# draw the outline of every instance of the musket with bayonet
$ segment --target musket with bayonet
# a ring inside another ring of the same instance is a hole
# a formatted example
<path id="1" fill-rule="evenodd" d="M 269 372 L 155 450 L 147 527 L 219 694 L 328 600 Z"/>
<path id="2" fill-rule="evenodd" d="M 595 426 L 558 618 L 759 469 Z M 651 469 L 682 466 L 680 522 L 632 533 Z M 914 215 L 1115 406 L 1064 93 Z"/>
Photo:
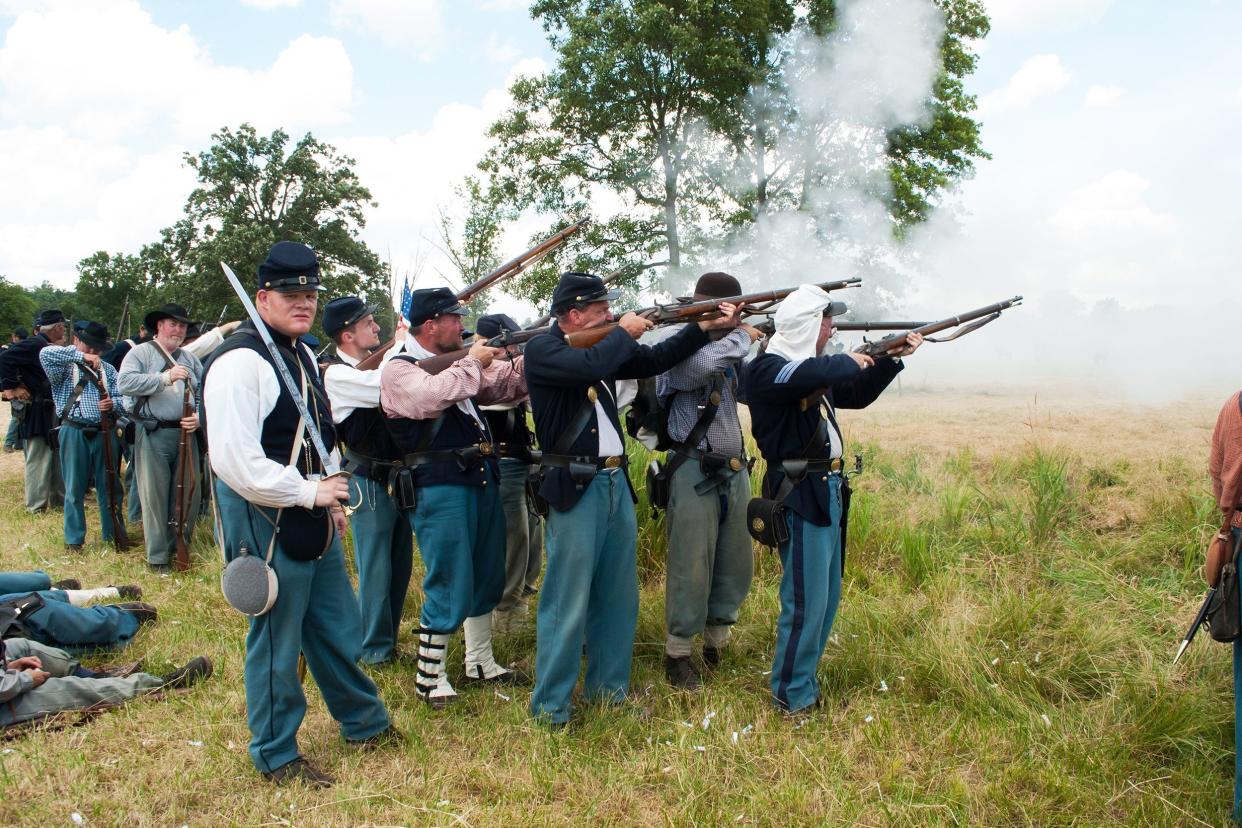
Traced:
<path id="1" fill-rule="evenodd" d="M 1182 641 L 1172 663 L 1176 665 L 1195 637 L 1200 627 L 1204 626 L 1212 603 L 1217 591 L 1223 567 L 1229 559 L 1236 565 L 1238 547 L 1233 541 L 1231 529 L 1233 516 L 1232 511 L 1209 545 L 1205 569 L 1205 574 L 1209 587 L 1197 613 Z"/>
<path id="2" fill-rule="evenodd" d="M 685 301 L 653 306 L 635 311 L 636 315 L 650 320 L 658 326 L 670 324 L 700 322 L 718 318 L 722 315 L 718 307 L 725 303 L 757 308 L 756 313 L 763 312 L 796 291 L 799 286 L 699 301 Z M 566 342 L 573 347 L 590 348 L 602 340 L 620 323 L 615 322 L 575 332 L 566 335 Z M 819 283 L 815 285 L 827 292 L 861 285 L 861 278 L 854 277 L 848 279 Z"/>
<path id="3" fill-rule="evenodd" d="M 906 348 L 908 336 L 912 333 L 920 333 L 930 342 L 944 342 L 951 341 L 974 331 L 999 318 L 1002 312 L 1021 303 L 1023 297 L 1016 296 L 1010 299 L 941 320 L 921 325 L 900 333 L 895 333 L 873 342 L 868 342 L 857 348 L 855 352 L 874 357 L 882 357 Z M 960 328 L 948 336 L 934 339 L 928 335 L 951 329 Z"/>
<path id="4" fill-rule="evenodd" d="M 512 277 L 535 264 L 564 244 L 572 235 L 584 227 L 590 220 L 584 219 L 570 225 L 519 256 L 503 264 L 482 278 L 468 285 L 456 294 L 457 301 L 461 304 L 467 304 L 488 288 L 501 281 Z M 386 352 L 397 343 L 395 338 L 383 344 L 355 366 L 359 370 L 372 370 L 379 367 Z"/>
<path id="5" fill-rule="evenodd" d="M 125 321 L 128 313 L 129 303 L 129 294 L 127 293 L 124 300 L 122 309 L 116 330 L 119 338 L 123 338 L 125 335 Z"/>
<path id="6" fill-rule="evenodd" d="M 230 267 L 221 261 L 221 267 L 242 304 L 245 311 L 271 356 L 279 377 L 293 401 L 312 445 L 321 463 L 326 478 L 337 477 L 349 477 L 349 472 L 342 470 L 326 447 L 315 419 L 309 412 L 299 384 L 294 379 L 282 353 L 276 344 L 249 296 Z M 351 514 L 353 510 L 348 504 L 342 504 L 346 514 Z"/>

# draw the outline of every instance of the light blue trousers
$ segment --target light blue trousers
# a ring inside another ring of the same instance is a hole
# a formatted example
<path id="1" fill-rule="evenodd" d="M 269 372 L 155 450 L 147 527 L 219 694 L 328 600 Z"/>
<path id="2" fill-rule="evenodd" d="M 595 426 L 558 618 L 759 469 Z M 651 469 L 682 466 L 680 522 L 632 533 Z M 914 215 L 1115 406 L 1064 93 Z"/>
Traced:
<path id="1" fill-rule="evenodd" d="M 400 624 L 412 570 L 413 542 L 409 520 L 397 506 L 382 483 L 360 476 L 350 478 L 351 503 L 355 508 L 351 519 L 355 562 L 358 572 L 358 600 L 363 626 L 362 660 L 371 665 L 394 659 Z"/>
<path id="2" fill-rule="evenodd" d="M 51 585 L 51 579 L 46 573 L 38 570 L 27 572 L 0 572 L 0 596 L 12 593 L 26 593 L 50 589 Z"/>
<path id="3" fill-rule="evenodd" d="M 78 650 L 87 650 L 97 648 L 121 648 L 129 644 L 140 626 L 136 616 L 112 605 L 96 605 L 88 607 L 77 607 L 69 603 L 67 595 L 63 590 L 39 590 L 39 594 L 44 600 L 44 606 L 24 617 L 21 622 L 30 638 L 47 645 Z M 30 593 L 0 595 L 0 602 L 23 597 Z"/>
<path id="4" fill-rule="evenodd" d="M 102 539 L 106 542 L 113 541 L 113 529 L 108 506 L 108 487 L 104 461 L 103 442 L 105 436 L 101 431 L 88 438 L 84 430 L 66 425 L 60 429 L 60 460 L 65 489 L 64 512 L 64 535 L 66 544 L 81 544 L 85 542 L 86 531 L 84 501 L 88 483 L 93 477 L 100 511 Z M 115 485 L 118 501 L 118 518 L 125 521 L 123 488 L 118 480 Z M 112 442 L 114 459 L 119 459 L 122 451 L 118 440 L 108 434 Z"/>
<path id="5" fill-rule="evenodd" d="M 358 606 L 346 573 L 340 540 L 335 538 L 322 558 L 310 561 L 294 561 L 277 542 L 271 564 L 279 579 L 278 598 L 269 613 L 251 620 L 246 646 L 245 679 L 248 724 L 252 735 L 249 753 L 259 771 L 271 771 L 299 757 L 296 736 L 308 705 L 298 675 L 298 656 L 301 652 L 331 714 L 339 723 L 343 737 L 360 741 L 389 727 L 388 713 L 372 680 L 356 665 L 361 653 L 361 621 Z M 227 554 L 231 560 L 244 542 L 252 554 L 265 555 L 276 509 L 252 506 L 217 479 L 216 494 Z"/>
<path id="6" fill-rule="evenodd" d="M 499 601 L 504 587 L 505 565 L 505 523 L 496 479 L 489 477 L 489 485 L 480 487 L 450 484 L 418 486 L 416 507 L 408 513 L 425 568 L 424 597 L 420 618 L 421 628 L 442 634 L 452 634 L 468 618 L 490 613 Z"/>
<path id="7" fill-rule="evenodd" d="M 789 509 L 786 518 L 791 538 L 779 547 L 783 570 L 779 590 L 781 609 L 778 621 L 776 651 L 770 680 L 774 703 L 783 710 L 795 711 L 814 705 L 820 694 L 816 668 L 828 641 L 841 595 L 842 563 L 840 524 L 842 509 L 839 474 L 832 474 L 829 481 L 829 511 L 833 525 L 826 527 L 807 522 Z"/>
<path id="8" fill-rule="evenodd" d="M 586 698 L 621 700 L 628 691 L 638 607 L 638 584 L 636 566 L 637 530 L 635 512 L 624 470 L 600 470 L 586 488 L 580 501 L 568 512 L 549 511 L 546 530 L 547 563 L 537 616 L 536 680 L 531 703 L 531 715 L 558 724 L 569 721 L 571 694 L 577 682 L 585 642 L 587 665 L 584 688 Z"/>

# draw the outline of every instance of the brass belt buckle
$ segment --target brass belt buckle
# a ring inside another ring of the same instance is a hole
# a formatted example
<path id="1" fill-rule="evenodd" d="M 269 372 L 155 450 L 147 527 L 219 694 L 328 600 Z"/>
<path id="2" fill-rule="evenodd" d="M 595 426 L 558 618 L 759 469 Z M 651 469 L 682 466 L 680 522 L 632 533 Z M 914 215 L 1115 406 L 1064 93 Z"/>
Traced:
<path id="1" fill-rule="evenodd" d="M 729 460 L 729 467 L 732 471 L 737 472 L 741 470 L 743 464 L 740 458 L 735 457 L 731 457 Z"/>
<path id="2" fill-rule="evenodd" d="M 829 466 L 831 472 L 839 472 L 843 466 L 841 458 L 833 458 L 830 462 L 830 468 Z"/>
<path id="3" fill-rule="evenodd" d="M 606 468 L 613 469 L 620 467 L 621 463 L 621 457 L 617 456 L 610 456 L 605 459 L 603 466 Z"/>
<path id="4" fill-rule="evenodd" d="M 490 456 L 493 452 L 493 445 L 488 442 L 484 441 L 477 444 L 481 455 L 486 456 Z"/>

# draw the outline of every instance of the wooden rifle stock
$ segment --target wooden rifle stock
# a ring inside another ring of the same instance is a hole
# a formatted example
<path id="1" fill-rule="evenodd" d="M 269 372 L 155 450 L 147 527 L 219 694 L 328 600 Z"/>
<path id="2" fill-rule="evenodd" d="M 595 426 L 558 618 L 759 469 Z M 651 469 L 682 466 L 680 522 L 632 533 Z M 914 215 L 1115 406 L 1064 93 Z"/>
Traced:
<path id="1" fill-rule="evenodd" d="M 434 375 L 442 372 L 469 354 L 470 348 L 464 348 L 454 351 L 418 360 L 417 365 L 428 373 Z M 549 327 L 534 329 L 527 329 L 520 331 L 506 331 L 485 341 L 489 347 L 499 348 L 523 344 L 536 336 L 545 334 L 549 332 Z"/>
<path id="2" fill-rule="evenodd" d="M 100 409 L 100 433 L 105 470 L 105 490 L 108 506 L 108 516 L 111 523 L 114 542 L 119 550 L 126 550 L 132 547 L 125 525 L 118 494 L 119 482 L 119 468 L 112 438 L 116 435 L 116 422 L 112 410 L 106 411 Z M 97 389 L 101 400 L 110 399 L 106 386 L 103 380 L 104 368 L 97 374 L 84 362 L 81 366 Z"/>
<path id="3" fill-rule="evenodd" d="M 185 534 L 188 523 L 189 511 L 196 480 L 196 472 L 191 442 L 194 438 L 194 433 L 183 429 L 179 429 L 179 438 L 176 477 L 175 506 L 173 517 L 170 521 L 175 533 L 175 568 L 179 571 L 189 570 L 190 563 L 188 541 Z M 194 412 L 193 399 L 190 385 L 187 379 L 183 401 L 183 418 L 192 416 Z"/>
<path id="4" fill-rule="evenodd" d="M 484 290 L 498 282 L 511 277 L 534 264 L 561 246 L 575 233 L 589 223 L 587 218 L 570 225 L 519 256 L 503 264 L 487 275 L 472 283 L 456 294 L 457 301 L 462 304 L 468 303 Z M 373 370 L 379 367 L 386 352 L 396 344 L 395 338 L 383 344 L 355 366 L 359 370 Z"/>
<path id="5" fill-rule="evenodd" d="M 1023 296 L 1016 296 L 1010 299 L 948 318 L 916 327 L 909 331 L 890 335 L 873 342 L 868 342 L 856 349 L 856 352 L 874 357 L 886 356 L 891 352 L 900 350 L 906 346 L 910 333 L 918 333 L 924 336 L 964 325 L 963 329 L 942 340 L 927 340 L 931 341 L 948 341 L 977 329 L 999 317 L 1001 312 L 1021 303 Z"/>
<path id="6" fill-rule="evenodd" d="M 765 311 L 772 305 L 781 301 L 799 288 L 795 287 L 696 301 L 686 301 L 649 307 L 633 312 L 639 316 L 650 320 L 657 325 L 706 321 L 720 317 L 719 305 L 723 303 L 753 305 L 762 305 Z M 574 332 L 566 335 L 567 344 L 577 348 L 589 348 L 601 341 L 619 325 L 616 321 L 602 326 Z M 861 278 L 853 278 L 816 284 L 825 291 L 837 290 L 862 284 Z"/>

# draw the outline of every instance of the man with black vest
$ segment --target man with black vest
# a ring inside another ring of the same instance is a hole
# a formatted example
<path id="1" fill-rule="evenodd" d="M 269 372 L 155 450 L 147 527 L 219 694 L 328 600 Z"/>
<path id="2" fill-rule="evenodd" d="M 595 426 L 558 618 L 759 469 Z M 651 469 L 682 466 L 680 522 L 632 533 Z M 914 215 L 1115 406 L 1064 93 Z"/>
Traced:
<path id="1" fill-rule="evenodd" d="M 212 467 L 217 477 L 215 493 L 226 559 L 246 553 L 267 558 L 278 579 L 278 594 L 269 611 L 252 618 L 247 642 L 245 681 L 251 760 L 265 777 L 278 784 L 299 780 L 318 787 L 329 787 L 335 780 L 309 764 L 299 753 L 296 736 L 307 708 L 298 671 L 300 651 L 347 743 L 367 747 L 398 739 L 375 686 L 357 664 L 361 653 L 361 617 L 345 570 L 341 540 L 348 526 L 341 506 L 350 496 L 346 477 L 323 477 L 323 464 L 312 446 L 292 394 L 279 377 L 273 357 L 249 320 L 211 357 L 205 372 L 203 406 Z M 327 446 L 336 442 L 332 419 L 313 353 L 297 340 L 313 325 L 321 283 L 317 258 L 308 246 L 286 240 L 273 246 L 259 269 L 255 305 Z"/>
<path id="2" fill-rule="evenodd" d="M 831 301 L 829 294 L 817 286 L 804 284 L 782 302 L 774 316 L 775 332 L 763 353 L 746 366 L 743 385 L 752 420 L 752 433 L 767 463 L 763 497 L 783 503 L 785 539 L 779 546 L 782 568 L 776 650 L 770 682 L 774 704 L 787 714 L 809 711 L 821 701 L 816 669 L 829 637 L 840 597 L 849 490 L 842 471 L 843 439 L 835 418 L 836 408 L 859 409 L 871 404 L 904 367 L 899 358 L 876 359 L 856 353 L 823 354 L 824 348 L 834 332 L 832 318 L 846 310 L 845 303 Z M 922 336 L 912 333 L 901 357 L 912 353 L 922 343 Z"/>
<path id="3" fill-rule="evenodd" d="M 39 351 L 39 360 L 51 386 L 60 425 L 58 441 L 62 476 L 65 484 L 64 521 L 65 543 L 69 551 L 81 551 L 86 531 L 84 503 L 89 481 L 94 480 L 98 499 L 103 541 L 114 542 L 114 531 L 124 531 L 124 525 L 114 527 L 109 511 L 108 492 L 112 488 L 119 494 L 121 486 L 120 475 L 108 486 L 105 462 L 105 439 L 109 442 L 114 463 L 121 457 L 120 442 L 113 430 L 101 431 L 102 412 L 112 411 L 116 417 L 125 413 L 118 386 L 116 370 L 99 356 L 108 345 L 108 331 L 102 323 L 88 321 L 75 331 L 73 346 L 50 346 Z M 117 519 L 123 522 L 124 517 L 118 509 Z"/>
<path id="4" fill-rule="evenodd" d="M 753 577 L 753 543 L 746 527 L 746 511 L 751 495 L 749 472 L 737 410 L 738 368 L 761 332 L 733 317 L 735 327 L 712 330 L 712 342 L 657 377 L 656 394 L 667 414 L 667 433 L 671 443 L 663 473 L 668 493 L 666 528 L 667 535 L 665 672 L 669 683 L 681 689 L 698 689 L 702 676 L 692 660 L 693 637 L 703 635 L 703 663 L 710 670 L 717 666 Z M 738 280 L 727 273 L 713 272 L 702 275 L 694 287 L 693 302 L 742 294 Z"/>
<path id="5" fill-rule="evenodd" d="M 499 458 L 501 504 L 504 512 L 506 532 L 505 581 L 503 594 L 493 613 L 493 627 L 503 632 L 515 630 L 527 617 L 527 600 L 537 577 L 543 540 L 540 520 L 528 504 L 527 483 L 534 468 L 534 437 L 528 425 L 529 403 L 522 401 L 480 406 L 489 426 Z M 520 331 L 522 326 L 505 313 L 480 316 L 475 325 L 477 335 L 484 340 L 509 332 Z M 515 356 L 521 351 L 520 346 L 509 346 L 510 355 Z"/>
<path id="6" fill-rule="evenodd" d="M 387 351 L 379 369 L 358 370 L 355 366 L 379 345 L 379 325 L 373 317 L 378 306 L 366 304 L 356 296 L 334 298 L 324 309 L 323 331 L 335 342 L 335 360 L 324 370 L 324 381 L 338 435 L 344 446 L 344 466 L 350 473 L 354 556 L 358 574 L 358 601 L 363 621 L 362 662 L 379 665 L 395 659 L 399 627 L 412 569 L 413 542 L 411 528 L 404 512 L 396 505 L 388 489 L 389 480 L 403 455 L 389 430 L 380 402 L 381 369 L 386 362 L 404 349 L 402 331 L 397 331 L 396 345 Z"/>
<path id="7" fill-rule="evenodd" d="M 653 376 L 669 369 L 709 342 L 708 330 L 733 324 L 734 306 L 722 305 L 724 319 L 687 325 L 680 333 L 655 346 L 640 346 L 635 340 L 654 324 L 632 313 L 624 314 L 606 337 L 590 348 L 573 348 L 565 335 L 610 324 L 609 300 L 616 297 L 596 275 L 564 273 L 553 294 L 551 310 L 556 319 L 550 335 L 533 338 L 526 346 L 526 367 L 543 470 L 540 494 L 550 507 L 547 519 L 547 563 L 537 616 L 536 683 L 531 704 L 532 715 L 554 726 L 563 726 L 570 717 L 570 699 L 577 680 L 585 642 L 587 665 L 584 691 L 588 700 L 620 700 L 627 694 L 638 605 L 635 500 L 625 468 L 624 444 L 617 413 L 615 380 Z"/>
<path id="8" fill-rule="evenodd" d="M 466 311 L 447 288 L 414 290 L 411 298 L 409 353 L 394 357 L 382 371 L 381 404 L 404 457 L 398 486 L 425 565 L 424 599 L 418 632 L 418 696 L 435 708 L 445 706 L 457 698 L 444 667 L 449 636 L 464 623 L 466 681 L 520 683 L 525 677 L 496 663 L 492 649 L 491 616 L 504 587 L 505 524 L 500 502 L 498 464 L 492 435 L 477 405 L 511 402 L 526 398 L 522 357 L 503 361 L 502 351 L 477 340 L 464 357 L 439 373 L 430 373 L 418 365 L 419 360 L 462 350 L 462 317 Z"/>
<path id="9" fill-rule="evenodd" d="M 35 334 L 14 345 L 0 355 L 0 387 L 4 399 L 14 401 L 15 415 L 19 404 L 22 408 L 20 433 L 24 444 L 25 504 L 27 512 L 38 513 L 62 505 L 65 491 L 57 454 L 49 443 L 47 435 L 55 425 L 56 415 L 50 384 L 39 360 L 39 352 L 50 345 L 63 345 L 66 341 L 66 319 L 60 310 L 50 309 L 39 314 Z"/>
<path id="10" fill-rule="evenodd" d="M 133 347 L 123 359 L 118 382 L 121 392 L 130 398 L 130 408 L 136 421 L 136 435 L 133 453 L 137 491 L 140 501 L 148 567 L 157 572 L 167 572 L 176 547 L 176 533 L 180 531 L 188 546 L 198 516 L 201 493 L 197 439 L 190 439 L 191 495 L 184 526 L 174 526 L 179 469 L 177 464 L 182 431 L 194 433 L 199 428 L 198 395 L 203 370 L 200 360 L 181 347 L 189 322 L 188 314 L 182 306 L 170 303 L 146 315 L 143 325 L 155 334 L 151 339 Z M 189 415 L 184 415 L 187 398 L 191 406 Z"/>

